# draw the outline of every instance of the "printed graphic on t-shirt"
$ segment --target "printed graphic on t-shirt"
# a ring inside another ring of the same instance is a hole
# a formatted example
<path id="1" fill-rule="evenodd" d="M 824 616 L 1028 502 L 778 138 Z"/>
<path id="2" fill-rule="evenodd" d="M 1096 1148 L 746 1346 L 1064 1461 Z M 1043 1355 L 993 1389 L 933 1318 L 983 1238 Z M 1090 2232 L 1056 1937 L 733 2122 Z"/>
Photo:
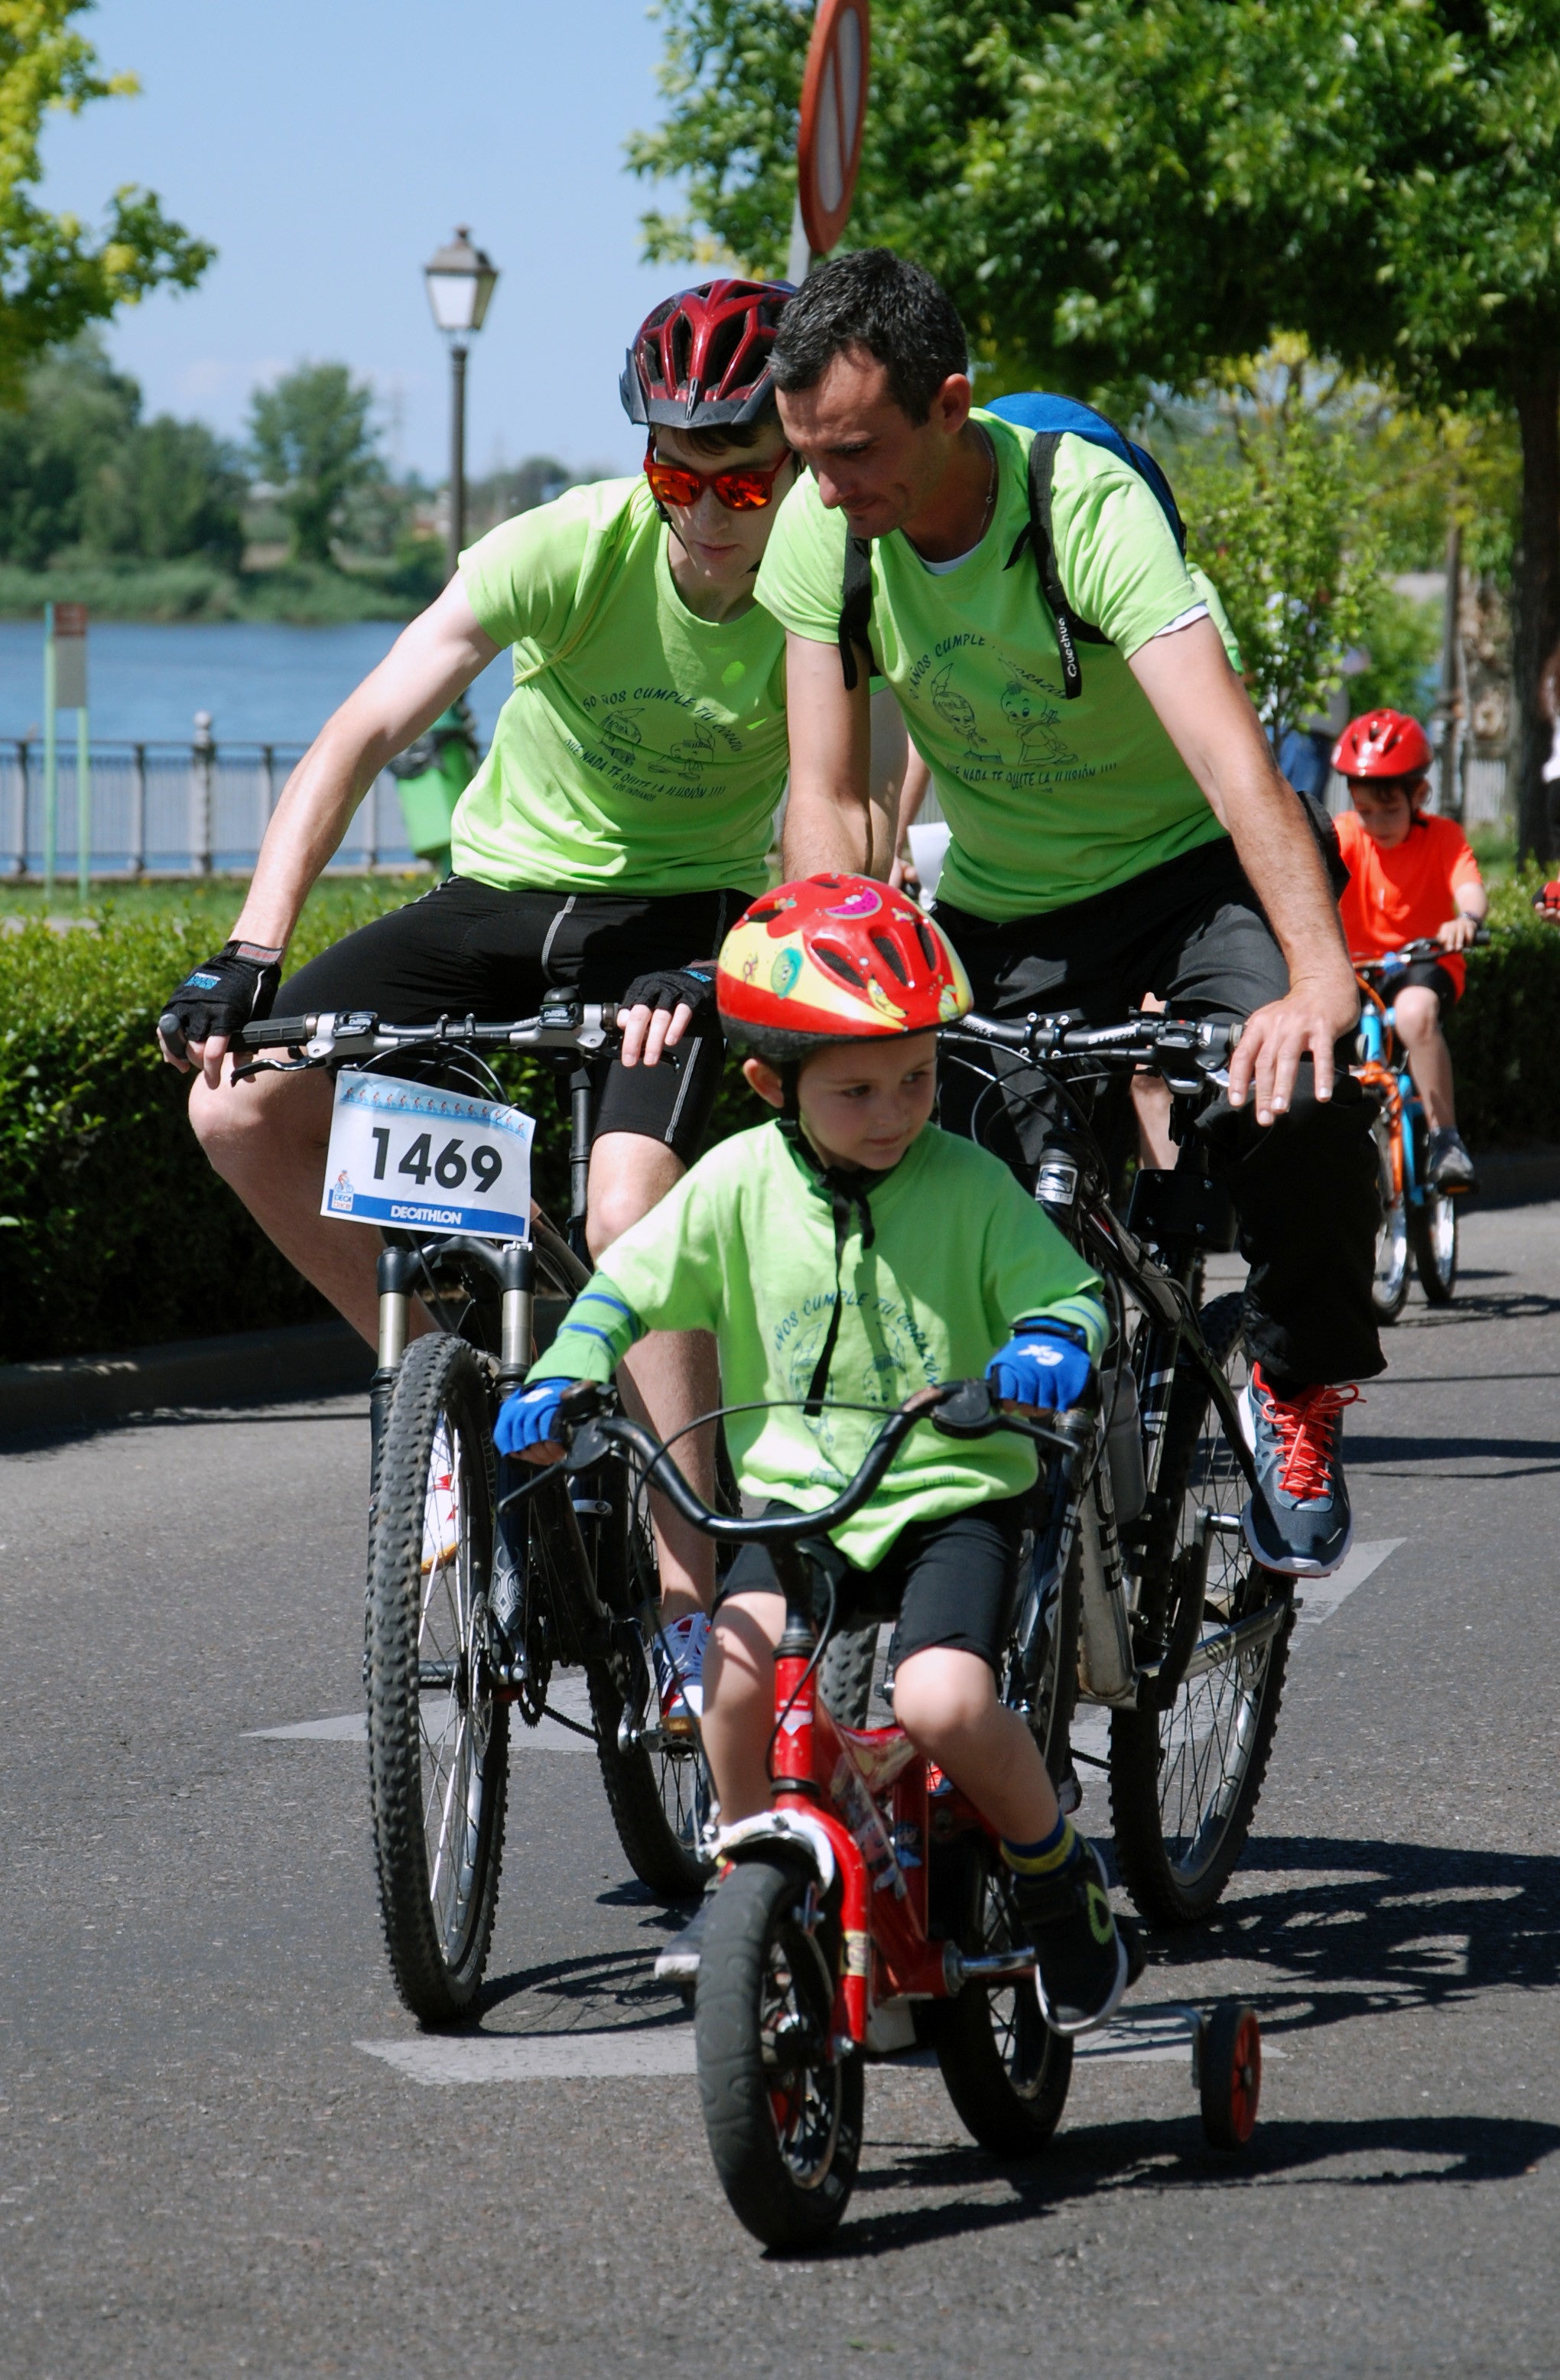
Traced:
<path id="1" fill-rule="evenodd" d="M 828 1398 L 856 1406 L 865 1403 L 890 1410 L 920 1388 L 938 1383 L 942 1374 L 925 1333 L 904 1303 L 843 1288 L 845 1314 L 857 1316 L 869 1342 L 869 1354 L 837 1344 L 827 1390 Z M 807 1297 L 799 1308 L 790 1308 L 773 1330 L 774 1353 L 786 1378 L 789 1394 L 801 1402 L 807 1399 L 835 1306 L 833 1291 Z M 819 1457 L 806 1485 L 843 1487 L 860 1462 L 860 1414 L 833 1414 L 827 1405 L 817 1415 L 801 1415 L 803 1425 L 816 1443 Z M 841 1447 L 840 1422 L 846 1424 L 845 1446 Z"/>
<path id="2" fill-rule="evenodd" d="M 635 801 L 649 803 L 664 798 L 693 803 L 725 796 L 729 786 L 712 771 L 719 760 L 741 757 L 746 749 L 744 736 L 723 721 L 705 716 L 694 701 L 665 688 L 640 686 L 599 695 L 583 694 L 576 704 L 600 742 L 590 742 L 570 732 L 566 743 L 583 763 Z M 662 750 L 655 748 L 655 734 L 684 722 L 691 722 Z M 668 721 L 654 706 L 669 704 L 675 715 Z"/>
<path id="3" fill-rule="evenodd" d="M 958 777 L 965 784 L 995 783 L 1017 788 L 1094 778 L 1100 771 L 1084 761 L 1063 735 L 1062 689 L 986 638 L 974 633 L 956 639 L 961 649 L 982 648 L 983 659 L 977 670 L 967 667 L 961 683 L 959 665 L 965 657 L 963 650 L 934 670 L 944 648 L 923 651 L 911 668 L 907 691 L 913 704 L 925 702 L 962 746 Z M 995 674 L 1007 674 L 992 710 L 989 695 L 996 684 Z M 1113 756 L 1104 763 L 1107 774 L 1119 764 Z M 981 699 L 978 705 L 965 687 L 973 687 Z"/>

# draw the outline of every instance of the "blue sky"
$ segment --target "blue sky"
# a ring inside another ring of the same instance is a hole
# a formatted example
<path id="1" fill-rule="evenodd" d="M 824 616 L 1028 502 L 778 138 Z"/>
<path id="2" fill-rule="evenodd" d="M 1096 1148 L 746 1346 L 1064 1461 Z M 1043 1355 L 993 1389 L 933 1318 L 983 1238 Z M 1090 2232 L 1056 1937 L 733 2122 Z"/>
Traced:
<path id="1" fill-rule="evenodd" d="M 468 470 L 475 476 L 536 451 L 572 464 L 635 468 L 642 452 L 618 405 L 615 384 L 629 334 L 664 289 L 696 277 L 694 267 L 650 270 L 640 261 L 638 219 L 652 194 L 622 170 L 625 135 L 658 119 L 659 31 L 639 0 L 463 0 L 459 7 L 392 0 L 103 0 L 81 22 L 107 67 L 139 74 L 141 96 L 99 102 L 77 119 L 58 118 L 46 134 L 44 202 L 96 220 L 106 194 L 126 181 L 154 188 L 172 214 L 220 249 L 219 260 L 193 294 L 154 297 L 110 329 L 113 355 L 144 384 L 149 409 L 200 416 L 228 435 L 241 431 L 250 389 L 302 358 L 340 359 L 374 382 L 397 460 L 436 478 L 445 469 L 448 361 L 428 310 L 419 267 L 464 221 L 502 274 L 469 369 Z"/>

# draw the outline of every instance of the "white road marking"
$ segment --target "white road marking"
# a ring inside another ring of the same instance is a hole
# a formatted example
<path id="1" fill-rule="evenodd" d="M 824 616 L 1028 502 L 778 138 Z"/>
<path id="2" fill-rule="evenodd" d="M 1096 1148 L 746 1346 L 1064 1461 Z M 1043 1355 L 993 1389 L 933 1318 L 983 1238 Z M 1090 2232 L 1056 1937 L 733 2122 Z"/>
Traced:
<path id="1" fill-rule="evenodd" d="M 338 1742 L 363 1744 L 367 1740 L 366 1716 L 359 1711 L 245 1732 L 250 1739 L 295 1742 Z M 516 1715 L 512 1718 L 510 1734 L 511 1751 L 588 1754 L 596 1748 L 590 1740 L 545 1718 L 533 1730 Z M 580 1725 L 590 1725 L 588 1690 L 583 1673 L 555 1676 L 547 1697 L 551 1707 Z M 428 1716 L 434 1722 L 438 1716 L 430 1696 Z"/>
<path id="2" fill-rule="evenodd" d="M 694 2074 L 695 2068 L 694 2034 L 691 2022 L 640 2032 L 625 2027 L 604 2032 L 527 2035 L 479 2035 L 356 2042 L 356 2048 L 383 2060 L 423 2086 L 585 2079 L 627 2079 Z"/>
<path id="3" fill-rule="evenodd" d="M 1318 1626 L 1330 1618 L 1355 1589 L 1364 1583 L 1407 1540 L 1400 1537 L 1383 1540 L 1356 1542 L 1341 1567 L 1328 1577 L 1296 1581 L 1302 1604 L 1296 1620 L 1300 1628 Z"/>

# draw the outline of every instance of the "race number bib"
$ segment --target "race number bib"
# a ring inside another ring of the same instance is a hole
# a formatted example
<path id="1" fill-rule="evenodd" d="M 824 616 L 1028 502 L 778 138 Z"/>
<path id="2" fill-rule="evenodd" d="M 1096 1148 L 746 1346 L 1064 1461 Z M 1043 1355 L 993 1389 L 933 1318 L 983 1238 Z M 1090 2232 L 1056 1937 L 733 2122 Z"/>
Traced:
<path id="1" fill-rule="evenodd" d="M 337 1075 L 321 1214 L 330 1217 L 384 1225 L 526 1240 L 530 1234 L 530 1157 L 534 1121 L 513 1107 L 433 1086 L 345 1068 Z"/>

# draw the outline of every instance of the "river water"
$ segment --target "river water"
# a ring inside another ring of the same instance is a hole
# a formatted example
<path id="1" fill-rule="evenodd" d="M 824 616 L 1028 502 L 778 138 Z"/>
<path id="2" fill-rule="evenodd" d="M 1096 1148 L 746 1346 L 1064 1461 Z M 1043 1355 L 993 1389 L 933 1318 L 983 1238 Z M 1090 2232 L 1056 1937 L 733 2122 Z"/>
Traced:
<path id="1" fill-rule="evenodd" d="M 187 741 L 198 710 L 211 712 L 216 741 L 306 745 L 335 707 L 384 655 L 399 632 L 395 623 L 374 622 L 315 627 L 254 623 L 192 625 L 108 623 L 91 625 L 89 634 L 89 718 L 93 740 Z M 41 735 L 42 711 L 42 630 L 41 623 L 0 622 L 0 740 Z M 502 653 L 474 684 L 469 695 L 486 744 L 511 684 L 511 659 Z"/>

